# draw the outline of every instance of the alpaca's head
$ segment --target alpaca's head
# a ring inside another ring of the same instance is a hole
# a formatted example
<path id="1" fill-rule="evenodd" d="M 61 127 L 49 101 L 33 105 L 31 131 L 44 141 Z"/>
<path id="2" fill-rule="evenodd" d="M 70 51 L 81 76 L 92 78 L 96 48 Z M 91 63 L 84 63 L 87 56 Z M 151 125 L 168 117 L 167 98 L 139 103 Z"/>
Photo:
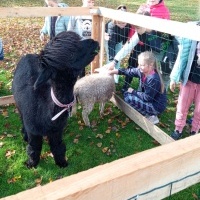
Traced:
<path id="1" fill-rule="evenodd" d="M 73 76 L 77 76 L 84 67 L 91 63 L 91 62 L 98 53 L 100 48 L 98 42 L 91 39 L 82 40 L 80 36 L 74 32 L 70 31 L 65 32 L 60 33 L 46 44 L 44 48 L 45 49 L 41 51 L 40 56 L 41 64 L 43 69 L 34 86 L 36 88 L 45 82 L 50 78 L 54 77 L 57 72 L 65 74 L 67 73 Z"/>

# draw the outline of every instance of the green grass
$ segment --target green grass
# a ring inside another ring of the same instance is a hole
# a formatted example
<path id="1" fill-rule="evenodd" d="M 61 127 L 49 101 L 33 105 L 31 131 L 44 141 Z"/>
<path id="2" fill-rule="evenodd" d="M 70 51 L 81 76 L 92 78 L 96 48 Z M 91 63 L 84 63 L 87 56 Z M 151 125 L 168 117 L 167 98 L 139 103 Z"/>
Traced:
<path id="1" fill-rule="evenodd" d="M 107 103 L 105 111 L 105 115 L 102 120 L 99 117 L 98 105 L 90 115 L 90 120 L 94 128 L 88 128 L 84 126 L 81 116 L 81 107 L 78 111 L 77 115 L 70 118 L 64 132 L 64 139 L 67 149 L 66 156 L 68 157 L 69 165 L 66 169 L 61 169 L 55 165 L 50 153 L 48 143 L 44 141 L 41 161 L 36 169 L 28 169 L 23 165 L 27 158 L 26 149 L 26 143 L 22 141 L 21 130 L 21 122 L 18 114 L 14 106 L 0 106 L 0 185 L 1 187 L 0 198 L 20 192 L 34 187 L 39 184 L 43 185 L 55 180 L 83 171 L 102 164 L 106 163 L 158 146 L 157 142 L 153 139 L 111 103 Z M 0 33 L 5 43 L 5 61 L 0 63 L 0 96 L 5 96 L 11 94 L 11 83 L 16 63 L 23 54 L 39 52 L 43 45 L 39 39 L 39 31 L 43 24 L 43 18 L 8 18 L 6 19 L 0 19 L 1 24 Z M 172 19 L 185 22 L 192 20 L 197 20 L 198 0 L 193 0 L 192 2 L 177 0 L 179 1 L 165 0 L 171 12 Z M 176 107 L 174 101 L 177 97 L 178 89 L 175 94 L 168 92 L 169 100 L 167 109 L 160 117 L 160 128 L 169 134 L 173 131 Z M 145 1 L 117 1 L 112 0 L 108 1 L 97 1 L 96 5 L 104 6 L 112 8 L 116 8 L 118 4 L 123 4 L 127 5 L 130 11 L 135 12 L 140 4 Z M 195 185 L 172 196 L 170 200 L 194 200 L 194 195 L 198 195 L 200 184 Z M 43 6 L 43 0 L 9 0 L 1 0 L 0 6 Z M 72 1 L 64 1 L 71 6 L 82 5 L 80 0 L 75 3 Z M 120 77 L 120 84 L 116 87 L 119 92 L 124 81 Z M 189 127 L 185 127 L 184 137 L 188 136 Z M 136 88 L 137 82 L 135 80 L 132 86 Z M 126 65 L 127 59 L 121 64 Z"/>

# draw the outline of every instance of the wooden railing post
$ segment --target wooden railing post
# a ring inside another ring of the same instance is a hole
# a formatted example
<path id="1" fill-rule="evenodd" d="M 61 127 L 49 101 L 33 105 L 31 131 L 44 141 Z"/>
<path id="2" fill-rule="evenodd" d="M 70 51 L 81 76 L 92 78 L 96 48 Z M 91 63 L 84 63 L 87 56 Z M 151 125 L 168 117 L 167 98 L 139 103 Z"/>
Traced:
<path id="1" fill-rule="evenodd" d="M 104 17 L 102 17 L 98 15 L 93 15 L 92 20 L 92 38 L 97 41 L 99 42 L 100 45 L 101 43 L 101 22 L 103 18 Z M 100 59 L 100 55 L 98 54 L 95 58 L 91 64 L 91 74 L 95 72 L 94 71 L 95 69 L 100 67 L 100 62 L 99 64 Z"/>

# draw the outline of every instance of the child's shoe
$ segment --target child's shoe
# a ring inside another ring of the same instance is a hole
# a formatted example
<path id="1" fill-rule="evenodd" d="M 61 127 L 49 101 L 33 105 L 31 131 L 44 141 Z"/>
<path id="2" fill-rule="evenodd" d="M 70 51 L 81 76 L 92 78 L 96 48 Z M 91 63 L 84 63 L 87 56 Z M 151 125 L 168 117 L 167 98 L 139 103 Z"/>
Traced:
<path id="1" fill-rule="evenodd" d="M 190 134 L 190 136 L 196 135 L 196 132 L 195 131 L 191 131 Z"/>
<path id="2" fill-rule="evenodd" d="M 173 132 L 172 131 L 171 137 L 175 140 L 177 140 L 181 138 L 182 137 L 182 133 L 181 133 L 177 130 Z"/>
<path id="3" fill-rule="evenodd" d="M 157 116 L 155 115 L 151 115 L 153 116 L 148 116 L 147 119 L 154 124 L 154 125 L 159 123 L 159 120 Z"/>

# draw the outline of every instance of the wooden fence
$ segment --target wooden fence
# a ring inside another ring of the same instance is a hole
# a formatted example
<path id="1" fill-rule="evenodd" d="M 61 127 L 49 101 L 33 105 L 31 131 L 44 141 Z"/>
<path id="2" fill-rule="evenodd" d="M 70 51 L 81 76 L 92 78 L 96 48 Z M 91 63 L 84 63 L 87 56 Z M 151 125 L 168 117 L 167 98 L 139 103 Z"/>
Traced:
<path id="1" fill-rule="evenodd" d="M 153 149 L 149 150 L 108 163 L 53 182 L 43 186 L 39 186 L 35 188 L 4 198 L 5 200 L 46 199 L 50 200 L 52 199 L 89 200 L 93 199 L 98 200 L 117 200 L 136 199 L 136 198 L 149 200 L 150 199 L 161 199 L 180 191 L 194 184 L 200 182 L 200 134 L 177 141 L 176 142 L 158 127 L 154 125 L 123 101 L 121 98 L 114 94 L 111 101 L 131 119 L 162 145 Z M 38 17 L 50 15 L 93 15 L 93 38 L 99 41 L 101 45 L 101 51 L 92 64 L 92 71 L 103 64 L 103 52 L 105 17 L 111 18 L 137 25 L 143 24 L 145 27 L 179 36 L 187 37 L 196 40 L 200 40 L 200 27 L 184 23 L 141 16 L 131 13 L 127 13 L 105 8 L 96 8 L 92 9 L 84 8 L 32 8 L 0 8 L 0 17 Z M 14 103 L 13 95 L 0 98 L 0 106 L 8 104 Z M 155 23 L 160 25 L 155 27 Z M 170 29 L 169 26 L 174 28 Z"/>

